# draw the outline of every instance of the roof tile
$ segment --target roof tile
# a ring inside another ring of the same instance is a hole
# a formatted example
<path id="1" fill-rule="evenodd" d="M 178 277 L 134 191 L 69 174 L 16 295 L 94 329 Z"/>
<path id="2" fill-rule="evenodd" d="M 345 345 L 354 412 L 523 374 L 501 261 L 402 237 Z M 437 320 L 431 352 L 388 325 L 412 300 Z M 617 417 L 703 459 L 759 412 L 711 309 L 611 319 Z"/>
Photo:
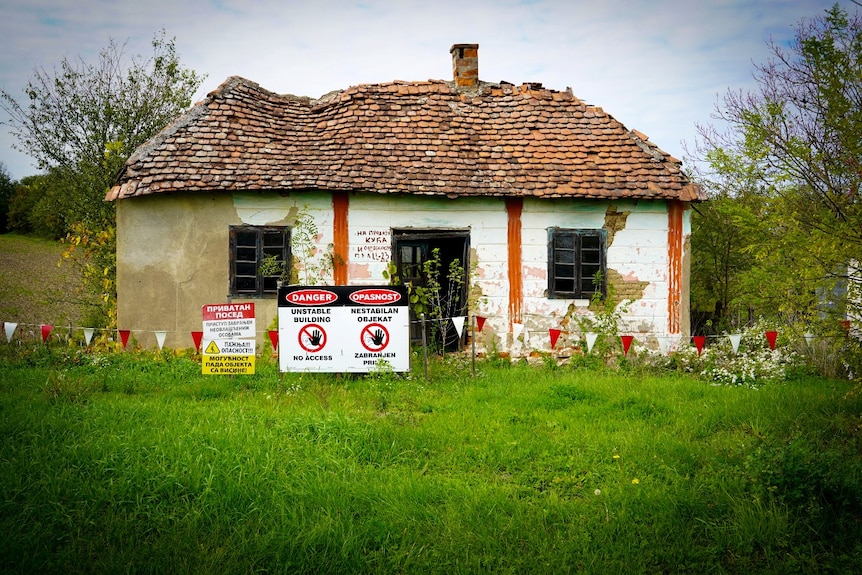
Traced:
<path id="1" fill-rule="evenodd" d="M 641 132 L 631 131 L 598 107 L 589 106 L 572 95 L 543 88 L 540 84 L 483 84 L 469 92 L 441 80 L 360 85 L 316 99 L 272 93 L 245 79 L 232 77 L 133 154 L 107 199 L 127 198 L 174 190 L 198 191 L 319 188 L 323 189 L 433 194 L 451 197 L 484 195 L 553 197 L 662 198 L 690 201 L 702 199 L 702 191 L 684 175 L 679 162 L 655 146 Z"/>

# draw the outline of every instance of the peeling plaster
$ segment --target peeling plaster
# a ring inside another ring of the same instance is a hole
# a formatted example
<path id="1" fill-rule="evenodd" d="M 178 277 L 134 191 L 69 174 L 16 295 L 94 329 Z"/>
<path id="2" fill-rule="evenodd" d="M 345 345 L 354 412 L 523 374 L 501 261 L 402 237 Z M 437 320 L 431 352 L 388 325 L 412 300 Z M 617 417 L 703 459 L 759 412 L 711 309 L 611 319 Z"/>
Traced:
<path id="1" fill-rule="evenodd" d="M 237 216 L 244 224 L 261 226 L 266 225 L 294 225 L 299 209 L 294 205 L 288 205 L 282 197 L 252 193 L 233 193 L 233 203 Z"/>
<path id="2" fill-rule="evenodd" d="M 364 279 L 371 279 L 373 276 L 369 264 L 365 264 L 349 263 L 348 266 L 349 271 L 348 273 L 350 278 L 359 280 Z"/>
<path id="3" fill-rule="evenodd" d="M 524 267 L 524 277 L 547 280 L 547 267 Z"/>
<path id="4" fill-rule="evenodd" d="M 607 207 L 605 215 L 604 229 L 606 230 L 607 236 L 606 248 L 609 249 L 613 242 L 616 232 L 623 230 L 625 228 L 628 216 L 631 214 L 631 211 L 617 211 L 617 207 L 612 204 Z"/>

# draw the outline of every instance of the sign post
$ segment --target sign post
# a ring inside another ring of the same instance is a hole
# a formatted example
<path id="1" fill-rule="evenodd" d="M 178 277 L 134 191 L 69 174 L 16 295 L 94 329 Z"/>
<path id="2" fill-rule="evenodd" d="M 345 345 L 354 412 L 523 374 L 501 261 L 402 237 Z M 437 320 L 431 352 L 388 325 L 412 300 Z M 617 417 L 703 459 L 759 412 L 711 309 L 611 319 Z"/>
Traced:
<path id="1" fill-rule="evenodd" d="M 255 322 L 254 303 L 205 304 L 202 308 L 203 323 L 202 352 L 202 374 L 254 374 L 255 366 Z"/>
<path id="2" fill-rule="evenodd" d="M 286 286 L 279 289 L 278 299 L 279 349 L 279 369 L 284 372 L 340 372 L 367 373 L 383 367 L 398 372 L 409 371 L 409 316 L 407 291 L 405 286 Z"/>

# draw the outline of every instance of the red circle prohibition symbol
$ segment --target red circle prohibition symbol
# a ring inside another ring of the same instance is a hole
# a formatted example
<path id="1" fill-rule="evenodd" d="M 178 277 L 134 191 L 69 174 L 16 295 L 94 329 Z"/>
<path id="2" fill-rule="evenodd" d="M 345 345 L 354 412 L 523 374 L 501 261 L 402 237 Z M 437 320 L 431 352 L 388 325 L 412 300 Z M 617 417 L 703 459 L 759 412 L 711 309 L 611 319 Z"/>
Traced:
<path id="1" fill-rule="evenodd" d="M 325 330 L 319 324 L 306 324 L 300 328 L 298 335 L 298 341 L 301 348 L 309 353 L 314 353 L 322 350 L 325 346 L 327 338 Z"/>
<path id="2" fill-rule="evenodd" d="M 385 326 L 378 323 L 374 323 L 364 326 L 360 335 L 360 340 L 364 348 L 370 352 L 379 352 L 386 348 L 389 342 L 389 333 Z"/>

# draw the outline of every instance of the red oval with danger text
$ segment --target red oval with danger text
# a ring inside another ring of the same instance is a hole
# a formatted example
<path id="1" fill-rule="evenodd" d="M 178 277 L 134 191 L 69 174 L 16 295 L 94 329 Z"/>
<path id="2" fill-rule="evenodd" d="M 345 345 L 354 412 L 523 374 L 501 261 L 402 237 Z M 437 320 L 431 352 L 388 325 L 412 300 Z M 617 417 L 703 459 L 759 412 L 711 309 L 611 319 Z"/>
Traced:
<path id="1" fill-rule="evenodd" d="M 365 305 L 387 305 L 396 303 L 401 299 L 401 295 L 398 291 L 380 288 L 375 288 L 371 289 L 364 289 L 351 293 L 349 297 L 353 302 Z"/>
<path id="2" fill-rule="evenodd" d="M 328 290 L 318 289 L 304 289 L 288 293 L 285 297 L 286 301 L 295 305 L 314 306 L 326 305 L 335 302 L 338 298 L 337 294 Z"/>

